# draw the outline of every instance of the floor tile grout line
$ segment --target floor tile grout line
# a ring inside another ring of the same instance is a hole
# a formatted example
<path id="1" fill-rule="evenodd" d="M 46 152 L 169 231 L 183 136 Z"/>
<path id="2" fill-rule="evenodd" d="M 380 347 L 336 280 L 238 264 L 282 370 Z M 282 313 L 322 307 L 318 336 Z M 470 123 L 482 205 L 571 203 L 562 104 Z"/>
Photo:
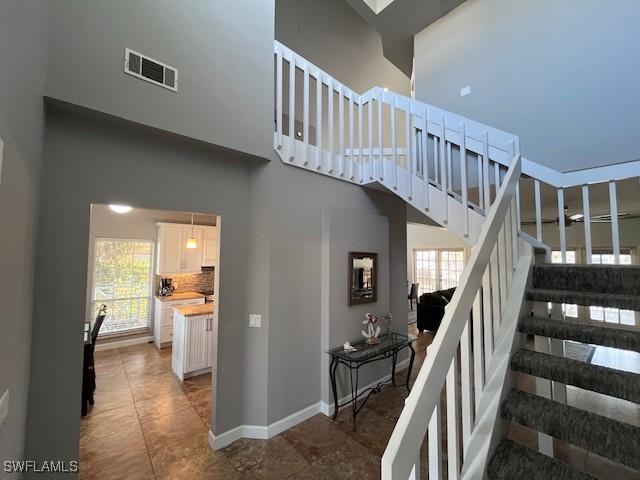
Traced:
<path id="1" fill-rule="evenodd" d="M 125 368 L 125 373 L 127 376 L 127 381 L 131 397 L 133 401 L 133 405 L 136 415 L 138 421 L 138 425 L 140 429 L 145 446 L 145 450 L 147 455 L 147 459 L 151 468 L 154 479 L 158 480 L 155 470 L 155 468 L 152 461 L 148 443 L 146 437 L 142 428 L 142 424 L 139 412 L 135 400 L 133 396 L 133 392 L 131 388 L 131 384 L 129 378 L 129 376 Z M 118 354 L 121 354 L 120 350 Z"/>

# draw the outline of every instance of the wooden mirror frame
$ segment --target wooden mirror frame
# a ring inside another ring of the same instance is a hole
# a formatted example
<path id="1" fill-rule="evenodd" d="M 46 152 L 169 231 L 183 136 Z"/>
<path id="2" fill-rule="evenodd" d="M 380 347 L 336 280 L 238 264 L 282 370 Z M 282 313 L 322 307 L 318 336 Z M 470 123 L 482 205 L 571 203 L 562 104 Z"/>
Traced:
<path id="1" fill-rule="evenodd" d="M 377 302 L 377 268 L 378 254 L 376 253 L 360 252 L 349 252 L 349 264 L 348 273 L 349 277 L 348 284 L 348 291 L 349 305 L 357 305 Z M 372 291 L 373 293 L 371 297 L 363 298 L 354 298 L 352 295 L 354 285 L 353 280 L 353 263 L 355 259 L 359 259 L 362 258 L 373 258 L 372 279 Z"/>

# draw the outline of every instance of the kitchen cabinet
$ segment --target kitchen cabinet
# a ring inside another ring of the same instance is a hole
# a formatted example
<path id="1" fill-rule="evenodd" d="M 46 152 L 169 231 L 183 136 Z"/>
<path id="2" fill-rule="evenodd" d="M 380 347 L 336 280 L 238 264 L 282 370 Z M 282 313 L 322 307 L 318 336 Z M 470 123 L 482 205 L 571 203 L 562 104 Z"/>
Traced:
<path id="1" fill-rule="evenodd" d="M 204 251 L 203 252 L 203 258 L 202 267 L 212 267 L 216 266 L 217 262 L 218 252 L 218 244 L 217 227 L 204 226 L 203 229 L 203 233 L 204 237 L 203 244 Z"/>
<path id="2" fill-rule="evenodd" d="M 175 294 L 179 300 L 169 300 L 173 297 L 163 297 L 155 299 L 154 312 L 154 322 L 153 329 L 154 343 L 158 349 L 172 344 L 174 335 L 173 326 L 174 307 L 178 307 L 205 304 L 204 295 L 193 292 L 191 295 L 187 294 Z M 193 298 L 184 298 L 189 296 Z"/>
<path id="3" fill-rule="evenodd" d="M 177 377 L 181 380 L 188 377 L 202 374 L 211 371 L 214 357 L 214 313 L 196 314 L 185 314 L 176 308 L 173 322 L 174 338 L 172 352 L 172 368 Z"/>
<path id="4" fill-rule="evenodd" d="M 217 227 L 199 225 L 193 226 L 186 224 L 157 223 L 156 259 L 156 274 L 161 275 L 181 274 L 200 273 L 203 266 L 215 266 L 217 261 Z M 196 241 L 197 247 L 193 249 L 186 248 L 187 242 L 192 235 Z"/>

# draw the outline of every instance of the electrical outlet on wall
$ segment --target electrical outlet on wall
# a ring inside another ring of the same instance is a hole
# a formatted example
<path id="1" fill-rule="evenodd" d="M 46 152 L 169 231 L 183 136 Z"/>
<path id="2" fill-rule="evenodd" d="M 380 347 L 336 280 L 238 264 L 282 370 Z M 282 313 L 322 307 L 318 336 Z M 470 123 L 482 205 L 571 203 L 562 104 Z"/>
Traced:
<path id="1" fill-rule="evenodd" d="M 9 388 L 4 393 L 0 399 L 0 430 L 9 414 Z"/>
<path id="2" fill-rule="evenodd" d="M 257 328 L 261 327 L 261 315 L 257 314 L 250 314 L 249 317 L 249 326 L 252 327 Z"/>
<path id="3" fill-rule="evenodd" d="M 460 89 L 460 96 L 462 97 L 466 96 L 470 94 L 470 86 L 466 86 Z"/>

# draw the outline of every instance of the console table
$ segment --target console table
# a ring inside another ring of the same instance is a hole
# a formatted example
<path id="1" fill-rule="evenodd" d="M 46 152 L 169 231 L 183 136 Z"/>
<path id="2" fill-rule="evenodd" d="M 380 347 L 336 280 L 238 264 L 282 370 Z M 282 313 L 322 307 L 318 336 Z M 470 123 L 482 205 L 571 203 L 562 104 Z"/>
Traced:
<path id="1" fill-rule="evenodd" d="M 330 369 L 330 375 L 334 404 L 335 405 L 333 419 L 337 417 L 338 412 L 341 407 L 351 404 L 354 427 L 356 417 L 371 395 L 380 392 L 383 387 L 390 385 L 396 386 L 395 375 L 398 353 L 405 348 L 410 349 L 411 353 L 407 378 L 405 386 L 410 393 L 410 374 L 416 353 L 411 343 L 416 339 L 403 334 L 389 332 L 379 336 L 380 342 L 374 345 L 366 344 L 364 338 L 352 344 L 356 351 L 345 351 L 342 346 L 327 351 L 331 358 Z M 368 388 L 358 393 L 359 368 L 369 363 L 383 360 L 392 358 L 391 380 L 381 381 L 374 387 Z M 351 392 L 351 400 L 338 404 L 336 373 L 337 367 L 341 364 L 349 368 Z M 358 399 L 366 394 L 367 395 L 358 407 L 357 403 Z"/>

